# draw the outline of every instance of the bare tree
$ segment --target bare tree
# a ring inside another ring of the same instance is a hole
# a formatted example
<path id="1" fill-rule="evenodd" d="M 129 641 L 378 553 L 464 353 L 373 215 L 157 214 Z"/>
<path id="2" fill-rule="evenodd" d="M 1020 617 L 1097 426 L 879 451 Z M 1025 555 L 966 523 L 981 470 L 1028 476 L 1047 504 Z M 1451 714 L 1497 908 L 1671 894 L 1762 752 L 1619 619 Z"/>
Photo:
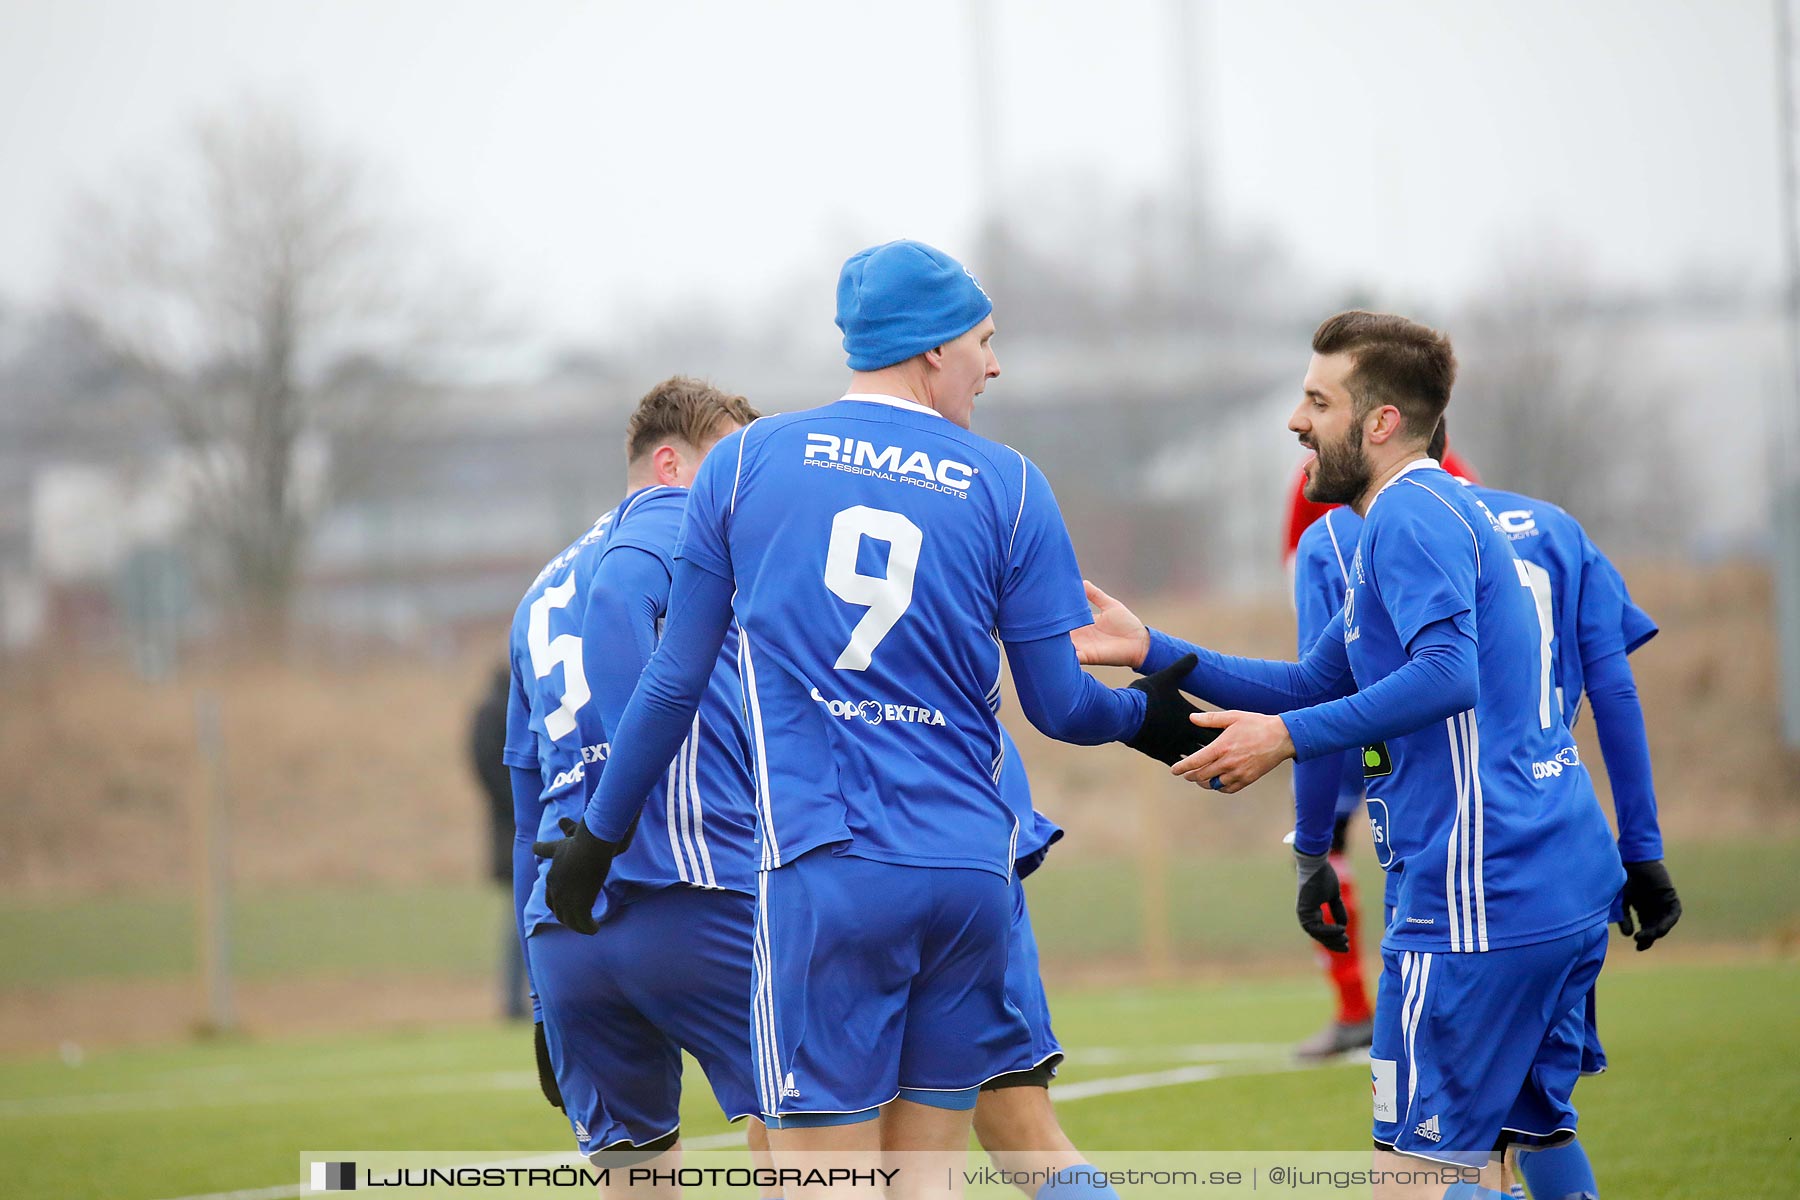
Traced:
<path id="1" fill-rule="evenodd" d="M 149 384 L 172 435 L 191 453 L 194 520 L 219 546 L 242 598 L 255 613 L 280 625 L 287 616 L 309 528 L 325 496 L 325 451 L 333 438 L 356 440 L 393 409 L 369 382 L 393 388 L 471 319 L 468 287 L 431 274 L 374 200 L 368 175 L 357 160 L 318 141 L 285 108 L 250 102 L 200 120 L 183 150 L 148 169 L 122 174 L 116 186 L 82 197 L 66 235 L 68 301 Z"/>
<path id="2" fill-rule="evenodd" d="M 1583 270 L 1577 255 L 1543 248 L 1504 263 L 1487 289 L 1468 305 L 1453 325 L 1460 365 L 1450 438 L 1492 485 L 1551 501 L 1575 514 L 1602 544 L 1631 550 L 1651 528 L 1661 536 L 1680 531 L 1682 489 L 1669 426 L 1657 416 L 1669 399 L 1643 349 L 1626 305 L 1603 294 Z"/>

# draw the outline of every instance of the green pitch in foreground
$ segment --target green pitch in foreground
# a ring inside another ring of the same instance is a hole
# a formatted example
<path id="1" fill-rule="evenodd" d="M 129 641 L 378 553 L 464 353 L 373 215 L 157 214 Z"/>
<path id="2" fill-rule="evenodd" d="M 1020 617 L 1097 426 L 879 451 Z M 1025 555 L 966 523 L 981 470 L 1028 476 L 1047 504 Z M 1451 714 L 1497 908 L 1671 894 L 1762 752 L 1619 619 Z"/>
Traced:
<path id="1" fill-rule="evenodd" d="M 485 1028 L 260 1044 L 228 1043 L 108 1053 L 72 1067 L 52 1058 L 0 1063 L 0 1156 L 7 1195 L 145 1200 L 295 1185 L 300 1151 L 329 1149 L 561 1151 L 571 1146 L 566 1124 L 537 1096 L 526 1027 Z M 1800 964 L 1785 962 L 1724 966 L 1667 965 L 1623 956 L 1603 978 L 1600 1014 L 1613 1071 L 1581 1085 L 1582 1130 L 1607 1195 L 1618 1197 L 1770 1197 L 1800 1194 L 1800 1005 Z M 1313 1029 L 1326 1007 L 1321 986 L 1308 978 L 1286 981 L 1067 991 L 1052 996 L 1058 1032 L 1074 1055 L 1059 1081 L 1063 1122 L 1079 1144 L 1096 1149 L 1351 1150 L 1368 1144 L 1368 1075 L 1357 1061 L 1299 1072 L 1290 1068 L 1285 1047 Z M 702 1086 L 690 1093 L 685 1132 L 691 1138 L 725 1129 Z"/>

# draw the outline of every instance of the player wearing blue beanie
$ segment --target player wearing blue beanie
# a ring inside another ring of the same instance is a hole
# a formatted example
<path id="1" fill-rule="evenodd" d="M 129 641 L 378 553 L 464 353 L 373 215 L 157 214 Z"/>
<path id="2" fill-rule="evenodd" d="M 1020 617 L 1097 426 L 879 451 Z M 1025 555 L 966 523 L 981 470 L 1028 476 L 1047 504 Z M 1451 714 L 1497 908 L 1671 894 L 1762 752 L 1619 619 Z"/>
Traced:
<path id="1" fill-rule="evenodd" d="M 863 250 L 845 261 L 838 282 L 836 323 L 842 332 L 850 369 L 869 372 L 896 364 L 949 342 L 970 331 L 992 312 L 992 302 L 970 272 L 952 257 L 926 244 L 909 240 L 897 240 Z"/>
<path id="2" fill-rule="evenodd" d="M 535 848 L 552 859 L 545 890 L 553 911 L 581 921 L 605 882 L 613 857 L 691 728 L 728 630 L 737 629 L 757 791 L 759 872 L 751 1005 L 757 1096 L 778 1158 L 837 1150 L 864 1163 L 886 1151 L 929 1152 L 962 1163 L 982 1085 L 1037 1061 L 1031 1027 L 1007 993 L 1019 818 L 1000 791 L 1004 754 L 993 706 L 1006 657 L 1025 717 L 1044 734 L 1079 745 L 1118 741 L 1170 763 L 1203 743 L 1187 702 L 1160 677 L 1113 690 L 1082 671 L 1068 633 L 1093 622 L 1073 546 L 1048 480 L 1022 453 L 969 431 L 976 398 L 999 373 L 990 300 L 956 260 L 915 242 L 894 242 L 853 255 L 840 276 L 837 313 L 852 371 L 847 393 L 831 404 L 759 419 L 717 446 L 689 491 L 664 635 L 623 716 L 597 787 L 570 838 Z M 1057 1195 L 1097 1197 L 1091 1171 Z"/>

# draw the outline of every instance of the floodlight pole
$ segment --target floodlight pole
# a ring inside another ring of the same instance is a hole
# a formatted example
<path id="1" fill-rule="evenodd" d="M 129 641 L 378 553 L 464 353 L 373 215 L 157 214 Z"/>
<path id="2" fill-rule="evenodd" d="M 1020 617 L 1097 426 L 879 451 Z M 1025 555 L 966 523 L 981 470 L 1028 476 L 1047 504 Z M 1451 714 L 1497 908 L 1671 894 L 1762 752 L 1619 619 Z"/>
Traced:
<path id="1" fill-rule="evenodd" d="M 974 98 L 975 169 L 974 173 L 977 226 L 977 270 L 985 276 L 992 294 L 1002 290 L 997 228 L 999 204 L 999 113 L 997 79 L 998 69 L 992 0 L 969 0 L 970 36 Z"/>
<path id="2" fill-rule="evenodd" d="M 1790 376 L 1785 402 L 1776 403 L 1772 424 L 1773 535 L 1777 633 L 1781 667 L 1782 723 L 1785 740 L 1791 747 L 1800 748 L 1800 166 L 1796 160 L 1795 125 L 1795 79 L 1792 0 L 1774 0 L 1775 10 L 1779 107 L 1777 125 L 1779 140 L 1780 215 L 1784 249 L 1783 312 Z"/>

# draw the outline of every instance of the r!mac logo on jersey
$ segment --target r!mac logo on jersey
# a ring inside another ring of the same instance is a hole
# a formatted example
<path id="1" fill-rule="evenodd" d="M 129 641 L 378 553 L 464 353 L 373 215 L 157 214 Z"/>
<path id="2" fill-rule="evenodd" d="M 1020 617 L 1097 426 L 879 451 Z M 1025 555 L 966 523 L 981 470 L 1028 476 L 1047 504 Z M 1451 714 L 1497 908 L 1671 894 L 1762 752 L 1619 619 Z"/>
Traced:
<path id="1" fill-rule="evenodd" d="M 856 700 L 826 699 L 815 686 L 810 693 L 812 699 L 825 707 L 832 716 L 847 721 L 859 721 L 872 727 L 891 722 L 945 726 L 947 722 L 940 710 L 926 706 L 893 704 L 871 699 Z"/>
<path id="2" fill-rule="evenodd" d="M 870 442 L 820 433 L 809 433 L 803 456 L 804 464 L 906 483 L 965 497 L 979 469 L 952 459 L 934 460 L 922 450 L 906 451 L 894 445 L 879 447 Z"/>

